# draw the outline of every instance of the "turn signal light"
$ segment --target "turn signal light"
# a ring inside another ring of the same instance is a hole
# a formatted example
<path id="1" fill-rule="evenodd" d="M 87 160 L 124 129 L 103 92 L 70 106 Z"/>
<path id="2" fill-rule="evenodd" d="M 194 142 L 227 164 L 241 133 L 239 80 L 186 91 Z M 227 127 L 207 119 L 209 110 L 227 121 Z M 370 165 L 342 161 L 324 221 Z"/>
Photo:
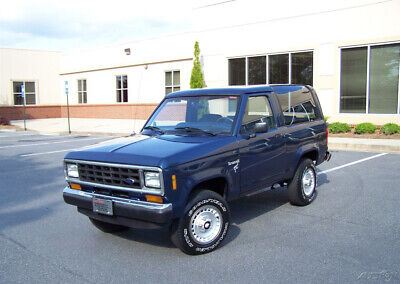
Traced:
<path id="1" fill-rule="evenodd" d="M 175 190 L 177 189 L 176 176 L 177 175 L 172 175 L 172 189 Z"/>
<path id="2" fill-rule="evenodd" d="M 70 183 L 70 187 L 73 189 L 78 190 L 82 190 L 82 189 L 80 185 L 75 183 Z"/>
<path id="3" fill-rule="evenodd" d="M 328 147 L 328 142 L 329 130 L 327 126 L 326 131 L 326 144 Z"/>
<path id="4" fill-rule="evenodd" d="M 163 203 L 163 199 L 159 196 L 149 195 L 144 196 L 146 197 L 146 199 L 148 202 Z"/>

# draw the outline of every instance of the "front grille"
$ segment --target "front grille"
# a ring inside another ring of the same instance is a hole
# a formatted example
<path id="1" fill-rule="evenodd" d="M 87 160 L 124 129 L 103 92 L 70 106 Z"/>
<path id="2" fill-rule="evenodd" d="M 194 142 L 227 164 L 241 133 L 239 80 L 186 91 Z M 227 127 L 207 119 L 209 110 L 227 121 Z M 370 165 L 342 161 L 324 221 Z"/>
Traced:
<path id="1" fill-rule="evenodd" d="M 126 168 L 115 166 L 94 165 L 90 164 L 78 163 L 79 179 L 82 181 L 101 184 L 108 185 L 130 188 L 141 189 L 140 174 L 138 169 Z"/>

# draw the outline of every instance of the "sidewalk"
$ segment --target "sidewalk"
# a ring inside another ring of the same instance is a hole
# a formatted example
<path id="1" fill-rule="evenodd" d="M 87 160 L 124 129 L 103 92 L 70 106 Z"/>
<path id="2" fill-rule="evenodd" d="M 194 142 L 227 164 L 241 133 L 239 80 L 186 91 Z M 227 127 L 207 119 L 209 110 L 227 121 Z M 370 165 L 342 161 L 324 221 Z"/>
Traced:
<path id="1" fill-rule="evenodd" d="M 104 135 L 120 136 L 129 135 L 134 131 L 138 134 L 146 120 L 112 119 L 95 119 L 71 118 L 71 129 L 72 133 L 79 134 Z M 353 138 L 345 138 L 329 137 L 328 141 L 330 150 L 362 151 L 371 152 L 379 152 L 400 153 L 400 140 L 396 139 L 375 139 Z M 65 118 L 52 118 L 48 119 L 26 120 L 27 129 L 45 133 L 57 133 L 64 134 L 68 133 L 68 120 Z M 23 128 L 23 121 L 11 121 L 12 124 Z"/>
<path id="2" fill-rule="evenodd" d="M 375 139 L 353 138 L 340 138 L 328 137 L 329 150 L 344 150 L 351 151 L 374 152 L 381 152 L 396 153 L 400 153 L 400 139 Z"/>
<path id="3" fill-rule="evenodd" d="M 126 135 L 130 135 L 134 131 L 138 134 L 146 121 L 144 120 L 114 119 L 104 119 L 82 118 L 70 118 L 70 124 L 71 132 L 77 134 L 108 135 L 115 135 L 119 136 Z M 53 133 L 68 134 L 68 118 L 50 118 L 48 119 L 35 119 L 26 121 L 26 126 L 28 130 L 30 130 L 47 133 Z M 11 124 L 24 128 L 24 124 L 23 120 L 18 120 L 14 121 L 11 121 Z"/>

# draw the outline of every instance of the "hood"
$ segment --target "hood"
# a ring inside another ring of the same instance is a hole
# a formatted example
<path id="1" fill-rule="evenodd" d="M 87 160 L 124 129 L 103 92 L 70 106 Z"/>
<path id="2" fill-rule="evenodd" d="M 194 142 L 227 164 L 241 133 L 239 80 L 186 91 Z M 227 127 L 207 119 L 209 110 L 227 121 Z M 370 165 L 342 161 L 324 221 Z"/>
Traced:
<path id="1" fill-rule="evenodd" d="M 140 165 L 145 166 L 154 166 L 162 168 L 167 168 L 194 160 L 228 151 L 233 149 L 236 138 L 229 136 L 190 136 L 164 135 L 150 136 L 138 134 L 133 136 L 115 139 L 103 142 L 84 148 L 80 150 L 68 153 L 64 158 L 68 159 L 85 160 L 103 162 Z"/>

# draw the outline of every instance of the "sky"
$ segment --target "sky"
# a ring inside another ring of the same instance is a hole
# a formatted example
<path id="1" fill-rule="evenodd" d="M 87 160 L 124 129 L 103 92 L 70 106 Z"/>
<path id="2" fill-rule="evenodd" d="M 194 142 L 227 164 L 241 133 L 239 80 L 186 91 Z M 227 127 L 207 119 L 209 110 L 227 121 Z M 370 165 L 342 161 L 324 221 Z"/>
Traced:
<path id="1" fill-rule="evenodd" d="M 0 12 L 0 47 L 53 50 L 65 51 L 111 45 L 149 37 L 186 31 L 191 29 L 191 23 L 192 1 L 186 0 L 114 0 L 110 1 L 64 0 L 53 1 L 43 0 L 15 0 L 11 1 L 2 1 Z"/>

